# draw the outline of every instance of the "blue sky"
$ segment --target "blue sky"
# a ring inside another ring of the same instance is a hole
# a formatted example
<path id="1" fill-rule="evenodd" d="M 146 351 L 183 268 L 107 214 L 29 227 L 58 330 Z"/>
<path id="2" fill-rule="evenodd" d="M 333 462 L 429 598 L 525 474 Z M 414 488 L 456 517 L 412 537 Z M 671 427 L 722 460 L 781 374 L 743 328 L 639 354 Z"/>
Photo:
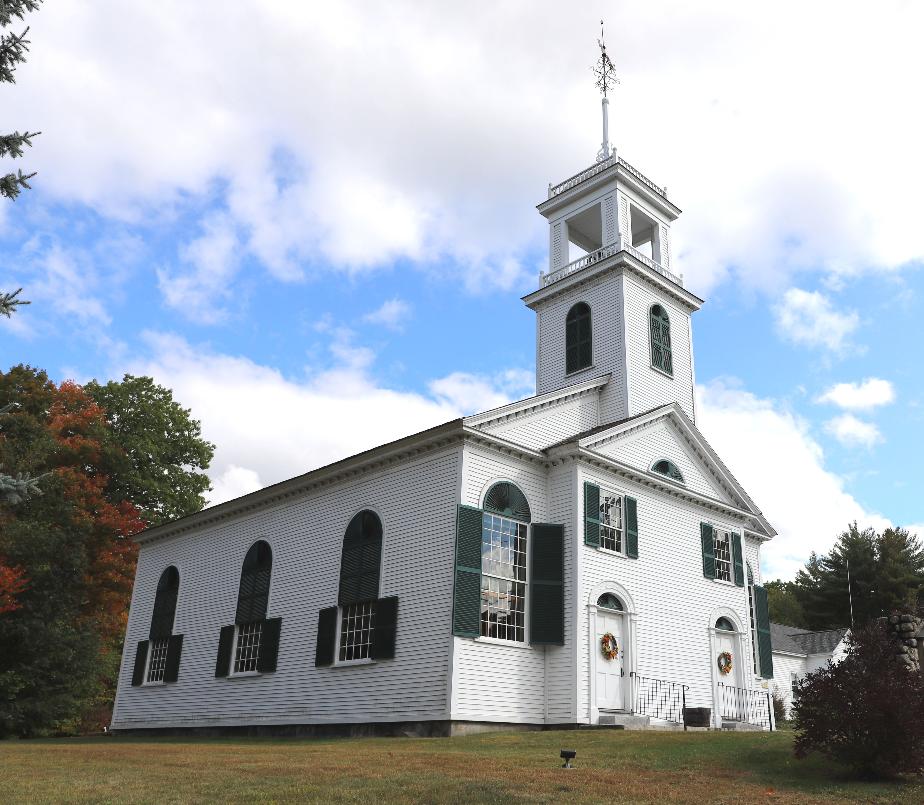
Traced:
<path id="1" fill-rule="evenodd" d="M 874 20 L 860 3 L 778 4 L 774 17 L 729 3 L 694 13 L 682 3 L 595 4 L 564 19 L 555 3 L 476 4 L 470 12 L 397 3 L 378 9 L 350 2 L 323 9 L 284 4 L 142 4 L 59 0 L 31 17 L 33 50 L 15 85 L 0 89 L 12 126 L 43 130 L 23 165 L 40 172 L 33 190 L 0 211 L 0 288 L 22 287 L 33 304 L 0 325 L 0 362 L 40 365 L 56 379 L 116 378 L 126 371 L 151 373 L 191 407 L 218 448 L 212 474 L 217 502 L 392 438 L 533 392 L 534 322 L 518 298 L 533 289 L 547 258 L 546 222 L 534 211 L 547 186 L 591 164 L 599 144 L 599 105 L 590 74 L 600 13 L 613 21 L 607 41 L 622 81 L 612 105 L 611 137 L 622 156 L 668 190 L 684 212 L 674 229 L 676 266 L 707 303 L 694 319 L 700 426 L 781 532 L 764 554 L 766 572 L 790 576 L 812 549 L 825 550 L 850 518 L 875 525 L 924 523 L 918 479 L 923 475 L 920 359 L 923 246 L 916 189 L 924 179 L 918 140 L 923 114 L 909 103 L 924 61 L 914 40 L 923 12 L 900 3 L 881 3 Z"/>

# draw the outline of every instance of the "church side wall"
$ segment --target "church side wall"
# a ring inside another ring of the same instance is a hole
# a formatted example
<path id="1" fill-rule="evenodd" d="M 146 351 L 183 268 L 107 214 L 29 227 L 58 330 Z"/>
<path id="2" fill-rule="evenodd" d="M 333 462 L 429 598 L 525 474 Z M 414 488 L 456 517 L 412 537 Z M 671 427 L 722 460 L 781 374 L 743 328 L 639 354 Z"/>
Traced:
<path id="1" fill-rule="evenodd" d="M 792 704 L 791 685 L 791 675 L 796 674 L 801 678 L 807 672 L 806 663 L 806 658 L 777 653 L 773 653 L 774 676 L 771 681 L 772 689 L 783 697 L 787 718 L 789 717 Z"/>
<path id="2" fill-rule="evenodd" d="M 622 309 L 623 309 L 621 284 L 613 281 L 612 274 L 608 273 L 553 299 L 537 311 L 537 394 L 543 394 L 608 373 L 613 375 L 601 395 L 600 422 L 606 422 L 626 417 L 624 355 Z M 568 312 L 577 302 L 586 302 L 591 309 L 593 365 L 570 375 L 565 374 L 565 323 Z"/>
<path id="3" fill-rule="evenodd" d="M 447 719 L 456 502 L 459 497 L 461 446 L 427 455 L 317 491 L 259 512 L 141 547 L 112 727 L 116 728 L 349 723 Z M 319 609 L 337 604 L 342 539 L 350 518 L 364 507 L 377 511 L 384 527 L 380 596 L 399 596 L 396 658 L 368 664 L 317 668 L 314 664 Z M 268 540 L 274 554 L 268 617 L 282 617 L 277 671 L 257 676 L 214 678 L 219 629 L 234 621 L 241 566 L 246 551 L 258 539 Z M 174 633 L 185 635 L 178 683 L 158 686 L 130 686 L 136 642 L 147 638 L 158 577 L 170 563 L 179 569 L 180 583 Z"/>
<path id="4" fill-rule="evenodd" d="M 579 721 L 587 723 L 592 719 L 591 687 L 592 653 L 599 649 L 590 632 L 588 609 L 590 592 L 612 581 L 623 587 L 634 600 L 637 614 L 636 628 L 635 667 L 639 675 L 688 684 L 687 706 L 712 707 L 712 661 L 709 630 L 714 624 L 713 614 L 721 608 L 733 612 L 744 635 L 741 648 L 747 659 L 740 666 L 745 686 L 755 687 L 749 653 L 747 588 L 703 578 L 700 532 L 700 522 L 709 521 L 720 527 L 741 531 L 742 524 L 653 490 L 634 484 L 602 470 L 581 466 L 578 473 L 581 488 L 585 479 L 608 490 L 631 495 L 638 500 L 639 559 L 632 559 L 580 544 L 580 570 L 577 597 L 580 630 L 577 675 Z"/>
<path id="5" fill-rule="evenodd" d="M 623 281 L 626 303 L 628 384 L 629 410 L 632 415 L 676 400 L 691 419 L 695 419 L 694 410 L 691 344 L 691 316 L 667 297 L 625 272 Z M 649 326 L 649 311 L 653 304 L 663 305 L 670 319 L 673 377 L 653 368 L 651 362 Z"/>
<path id="6" fill-rule="evenodd" d="M 543 449 L 551 445 L 558 443 L 596 426 L 598 422 L 598 393 L 595 391 L 564 402 L 506 421 L 478 426 L 481 430 L 532 449 Z"/>
<path id="7" fill-rule="evenodd" d="M 451 719 L 461 720 L 543 724 L 546 708 L 545 671 L 545 648 L 513 645 L 481 638 L 475 639 L 455 637 L 454 641 Z M 462 503 L 480 508 L 487 489 L 496 481 L 505 480 L 514 482 L 528 498 L 533 522 L 549 522 L 547 473 L 544 467 L 501 455 L 489 449 L 466 444 L 464 456 Z"/>

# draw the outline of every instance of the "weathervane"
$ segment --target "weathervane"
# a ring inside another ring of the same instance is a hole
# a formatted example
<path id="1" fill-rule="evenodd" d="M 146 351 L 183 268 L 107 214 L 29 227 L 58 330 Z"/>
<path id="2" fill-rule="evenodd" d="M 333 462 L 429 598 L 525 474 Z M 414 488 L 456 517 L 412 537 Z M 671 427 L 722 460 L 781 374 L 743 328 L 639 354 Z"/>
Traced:
<path id="1" fill-rule="evenodd" d="M 601 36 L 598 42 L 601 53 L 600 57 L 593 67 L 593 72 L 596 78 L 596 86 L 602 92 L 603 136 L 602 147 L 597 156 L 597 162 L 606 160 L 615 152 L 615 148 L 609 143 L 608 130 L 608 90 L 620 83 L 619 79 L 616 75 L 614 65 L 607 53 L 604 39 L 603 20 L 601 20 Z"/>

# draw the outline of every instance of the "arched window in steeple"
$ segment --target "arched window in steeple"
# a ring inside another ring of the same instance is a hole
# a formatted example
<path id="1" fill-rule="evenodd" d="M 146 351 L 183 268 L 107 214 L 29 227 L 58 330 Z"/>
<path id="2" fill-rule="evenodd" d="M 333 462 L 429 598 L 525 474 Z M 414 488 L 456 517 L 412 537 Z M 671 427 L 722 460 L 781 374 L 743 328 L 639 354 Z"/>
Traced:
<path id="1" fill-rule="evenodd" d="M 591 308 L 584 302 L 579 302 L 570 309 L 566 318 L 566 374 L 570 374 L 592 366 Z"/>
<path id="2" fill-rule="evenodd" d="M 651 362 L 653 367 L 672 376 L 673 369 L 670 330 L 670 320 L 666 310 L 660 304 L 651 306 L 650 313 Z"/>

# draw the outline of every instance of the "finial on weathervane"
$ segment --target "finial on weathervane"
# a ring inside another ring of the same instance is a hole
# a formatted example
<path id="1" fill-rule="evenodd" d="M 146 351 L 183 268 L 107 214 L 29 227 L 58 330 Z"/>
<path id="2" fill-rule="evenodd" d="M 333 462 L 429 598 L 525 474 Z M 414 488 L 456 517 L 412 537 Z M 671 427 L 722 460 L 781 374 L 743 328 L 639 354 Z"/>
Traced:
<path id="1" fill-rule="evenodd" d="M 601 36 L 598 42 L 601 54 L 599 59 L 593 67 L 593 72 L 596 78 L 596 85 L 602 94 L 603 138 L 601 149 L 597 156 L 598 162 L 608 159 L 616 151 L 609 142 L 608 131 L 608 90 L 621 82 L 616 75 L 614 66 L 606 51 L 604 36 L 603 20 L 601 20 Z"/>

